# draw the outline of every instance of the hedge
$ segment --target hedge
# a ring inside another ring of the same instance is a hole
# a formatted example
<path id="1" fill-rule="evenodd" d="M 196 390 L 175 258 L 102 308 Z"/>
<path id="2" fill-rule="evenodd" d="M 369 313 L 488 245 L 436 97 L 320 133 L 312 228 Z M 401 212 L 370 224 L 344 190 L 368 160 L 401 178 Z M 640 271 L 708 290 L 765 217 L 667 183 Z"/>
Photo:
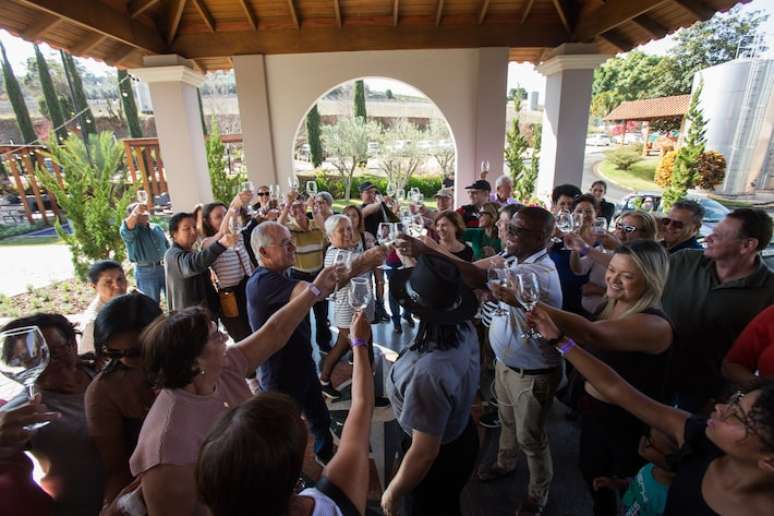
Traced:
<path id="1" fill-rule="evenodd" d="M 316 180 L 318 191 L 327 191 L 336 199 L 343 199 L 345 188 L 344 181 L 337 173 L 327 174 L 321 170 L 315 173 L 301 174 L 297 175 L 301 184 L 302 189 L 305 181 Z M 406 187 L 407 190 L 414 187 L 419 188 L 421 193 L 427 198 L 431 198 L 441 189 L 442 185 L 443 176 L 416 176 L 411 178 Z M 385 192 L 388 180 L 385 176 L 367 175 L 353 176 L 351 192 L 355 198 L 359 198 L 359 186 L 364 182 L 368 181 L 375 185 L 381 192 Z"/>

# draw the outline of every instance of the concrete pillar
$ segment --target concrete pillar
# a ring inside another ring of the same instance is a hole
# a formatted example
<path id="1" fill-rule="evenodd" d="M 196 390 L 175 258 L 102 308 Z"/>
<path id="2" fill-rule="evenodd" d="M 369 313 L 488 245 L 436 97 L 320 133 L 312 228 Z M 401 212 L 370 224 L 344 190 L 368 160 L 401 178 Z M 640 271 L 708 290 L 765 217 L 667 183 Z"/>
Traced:
<path id="1" fill-rule="evenodd" d="M 263 55 L 245 55 L 233 57 L 235 75 L 242 132 L 244 156 L 246 161 L 248 178 L 255 182 L 256 186 L 278 183 L 275 162 L 270 110 L 266 74 L 265 60 Z"/>
<path id="2" fill-rule="evenodd" d="M 480 48 L 477 79 L 475 153 L 474 164 L 472 170 L 458 163 L 455 185 L 455 194 L 457 205 L 467 204 L 469 200 L 463 188 L 478 179 L 482 161 L 488 161 L 490 165 L 488 180 L 494 186 L 495 179 L 503 173 L 507 94 L 508 55 L 510 49 L 504 47 Z"/>
<path id="3" fill-rule="evenodd" d="M 160 55 L 144 57 L 145 68 L 129 69 L 129 73 L 148 84 L 154 111 L 155 122 L 171 200 L 173 209 L 177 211 L 191 211 L 196 204 L 211 202 L 213 198 L 209 175 L 197 96 L 197 88 L 204 82 L 204 76 L 191 62 L 176 55 Z"/>
<path id="4" fill-rule="evenodd" d="M 592 53 L 596 47 L 588 44 L 564 44 L 548 53 L 541 64 L 537 67 L 538 72 L 546 76 L 540 167 L 535 193 L 542 199 L 548 198 L 553 187 L 559 184 L 570 183 L 580 187 L 582 183 L 586 139 L 594 68 L 606 60 L 608 56 Z"/>

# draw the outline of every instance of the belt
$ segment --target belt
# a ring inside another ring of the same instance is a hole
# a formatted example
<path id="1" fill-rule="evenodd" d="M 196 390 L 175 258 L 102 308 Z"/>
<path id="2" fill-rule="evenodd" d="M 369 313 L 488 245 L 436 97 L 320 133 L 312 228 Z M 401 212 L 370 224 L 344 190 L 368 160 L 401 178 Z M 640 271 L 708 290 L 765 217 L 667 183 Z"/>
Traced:
<path id="1" fill-rule="evenodd" d="M 137 266 L 146 267 L 161 266 L 165 265 L 164 264 L 163 260 L 159 261 L 151 262 L 136 263 Z"/>
<path id="2" fill-rule="evenodd" d="M 556 371 L 561 367 L 558 366 L 549 368 L 533 369 L 523 369 L 516 367 L 509 366 L 505 366 L 517 373 L 524 375 L 539 375 L 548 374 L 552 373 Z"/>

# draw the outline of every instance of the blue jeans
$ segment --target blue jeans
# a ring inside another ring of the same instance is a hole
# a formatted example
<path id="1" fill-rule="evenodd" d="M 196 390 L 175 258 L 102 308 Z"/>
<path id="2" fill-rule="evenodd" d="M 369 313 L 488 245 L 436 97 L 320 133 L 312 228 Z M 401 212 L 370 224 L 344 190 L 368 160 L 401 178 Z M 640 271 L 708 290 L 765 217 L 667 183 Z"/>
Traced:
<path id="1" fill-rule="evenodd" d="M 401 307 L 396 299 L 390 290 L 388 301 L 393 325 L 398 326 L 400 325 L 401 314 Z M 385 269 L 385 272 L 388 283 L 396 273 L 397 267 L 389 269 Z M 403 309 L 403 318 L 407 319 L 411 317 L 411 312 L 404 307 Z"/>
<path id="2" fill-rule="evenodd" d="M 144 294 L 160 303 L 161 292 L 165 292 L 165 270 L 163 265 L 159 264 L 155 265 L 135 265 L 135 276 L 138 289 Z"/>

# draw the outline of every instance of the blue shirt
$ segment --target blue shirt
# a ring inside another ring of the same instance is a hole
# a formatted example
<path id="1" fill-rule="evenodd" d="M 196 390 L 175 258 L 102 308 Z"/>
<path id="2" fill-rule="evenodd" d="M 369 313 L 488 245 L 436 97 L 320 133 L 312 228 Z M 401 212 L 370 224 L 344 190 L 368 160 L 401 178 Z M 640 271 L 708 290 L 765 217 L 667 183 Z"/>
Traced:
<path id="1" fill-rule="evenodd" d="M 622 500 L 624 516 L 659 516 L 663 515 L 665 509 L 669 486 L 660 483 L 653 476 L 653 464 L 649 463 L 644 466 L 631 481 L 627 490 L 624 494 Z"/>
<path id="2" fill-rule="evenodd" d="M 589 274 L 581 275 L 574 274 L 570 266 L 570 259 L 571 251 L 563 249 L 563 243 L 557 243 L 549 249 L 549 256 L 554 262 L 560 279 L 562 292 L 562 309 L 568 311 L 585 316 L 586 312 L 582 305 L 582 293 L 581 286 L 589 281 Z"/>
<path id="3" fill-rule="evenodd" d="M 316 367 L 312 358 L 311 335 L 311 324 L 308 313 L 292 333 L 285 346 L 270 357 L 259 367 L 259 380 L 263 390 L 275 390 L 291 394 L 296 392 L 308 381 L 310 373 L 316 380 Z M 258 267 L 248 281 L 246 291 L 249 323 L 253 332 L 264 325 L 270 317 L 288 303 L 294 287 L 299 282 L 285 274 Z"/>
<path id="4" fill-rule="evenodd" d="M 159 225 L 151 223 L 144 225 L 137 224 L 132 230 L 128 228 L 124 220 L 120 227 L 120 235 L 126 246 L 129 260 L 134 263 L 139 264 L 148 264 L 161 262 L 170 246 L 163 229 Z"/>
<path id="5" fill-rule="evenodd" d="M 695 236 L 667 250 L 670 255 L 684 249 L 694 249 L 703 250 L 703 246 L 699 243 Z"/>

